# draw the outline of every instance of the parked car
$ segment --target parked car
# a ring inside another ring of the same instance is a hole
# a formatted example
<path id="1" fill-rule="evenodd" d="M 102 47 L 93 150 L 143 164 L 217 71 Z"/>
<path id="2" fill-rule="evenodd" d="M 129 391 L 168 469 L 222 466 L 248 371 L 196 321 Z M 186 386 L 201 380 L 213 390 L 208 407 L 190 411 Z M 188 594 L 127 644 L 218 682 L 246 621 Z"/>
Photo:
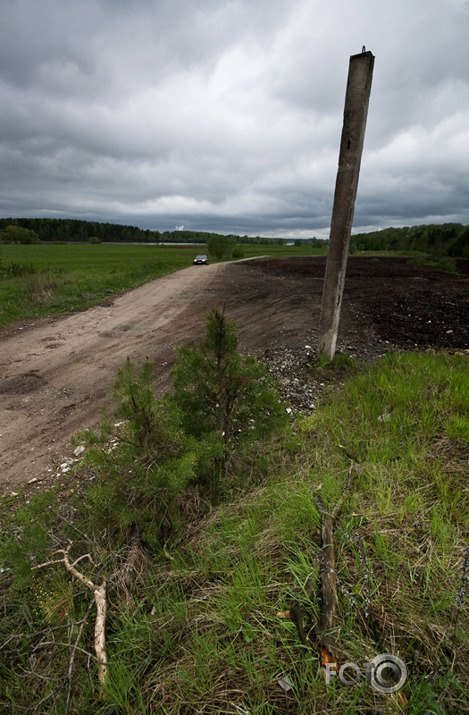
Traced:
<path id="1" fill-rule="evenodd" d="M 194 264 L 197 265 L 206 264 L 204 265 L 209 265 L 208 255 L 200 254 L 202 255 L 197 255 L 194 260 Z"/>

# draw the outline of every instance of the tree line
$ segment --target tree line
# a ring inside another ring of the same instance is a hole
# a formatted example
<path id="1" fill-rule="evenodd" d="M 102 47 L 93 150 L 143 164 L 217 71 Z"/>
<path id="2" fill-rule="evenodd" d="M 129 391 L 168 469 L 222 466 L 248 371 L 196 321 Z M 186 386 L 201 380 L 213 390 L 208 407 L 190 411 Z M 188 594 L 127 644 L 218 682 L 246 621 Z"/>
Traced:
<path id="1" fill-rule="evenodd" d="M 161 243 L 199 243 L 206 244 L 212 237 L 220 235 L 215 233 L 191 230 L 160 231 L 156 230 L 143 229 L 133 226 L 108 223 L 104 223 L 73 219 L 31 218 L 2 218 L 0 222 L 0 241 L 20 243 L 51 242 L 107 242 L 112 243 L 116 242 Z M 232 235 L 233 242 L 239 243 L 274 244 L 282 244 L 285 240 L 261 237 L 238 236 Z"/>
<path id="2" fill-rule="evenodd" d="M 254 236 L 221 235 L 216 233 L 190 230 L 159 231 L 118 224 L 96 222 L 74 219 L 34 218 L 0 218 L 0 243 L 74 242 L 119 243 L 135 242 L 142 243 L 195 243 L 208 244 L 222 238 L 234 244 L 249 244 L 282 245 L 289 239 Z M 350 252 L 371 251 L 416 251 L 437 256 L 469 257 L 469 226 L 458 223 L 445 223 L 413 226 L 400 228 L 392 227 L 372 232 L 352 235 L 350 243 Z M 328 245 L 326 240 L 313 237 L 305 240 L 297 239 L 295 245 L 308 244 L 317 247 Z"/>
<path id="3" fill-rule="evenodd" d="M 434 224 L 397 228 L 393 227 L 373 232 L 353 235 L 350 242 L 350 252 L 355 253 L 361 251 L 416 251 L 437 256 L 469 257 L 469 227 L 459 223 L 445 223 L 440 225 Z"/>

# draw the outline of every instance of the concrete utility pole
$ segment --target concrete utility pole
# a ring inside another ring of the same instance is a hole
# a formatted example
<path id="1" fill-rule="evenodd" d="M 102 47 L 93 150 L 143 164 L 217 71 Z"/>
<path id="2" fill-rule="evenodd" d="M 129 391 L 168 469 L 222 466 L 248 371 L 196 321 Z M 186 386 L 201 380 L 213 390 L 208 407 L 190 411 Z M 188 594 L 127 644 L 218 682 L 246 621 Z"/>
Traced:
<path id="1" fill-rule="evenodd" d="M 365 131 L 374 62 L 374 56 L 363 48 L 362 53 L 350 57 L 338 170 L 335 189 L 329 245 L 323 291 L 319 331 L 318 352 L 325 355 L 330 359 L 334 358 L 338 331 L 350 239 Z"/>

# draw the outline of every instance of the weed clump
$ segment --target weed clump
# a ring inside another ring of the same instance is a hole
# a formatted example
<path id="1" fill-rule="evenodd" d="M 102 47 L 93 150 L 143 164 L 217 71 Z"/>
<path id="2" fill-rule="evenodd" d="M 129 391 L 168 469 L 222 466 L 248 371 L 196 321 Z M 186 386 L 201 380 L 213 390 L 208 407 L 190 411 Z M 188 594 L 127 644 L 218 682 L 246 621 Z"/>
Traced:
<path id="1" fill-rule="evenodd" d="M 420 265 L 435 268 L 444 272 L 452 274 L 457 274 L 457 264 L 455 259 L 447 256 L 437 259 L 420 258 L 410 259 L 406 262 L 410 265 Z"/>
<path id="2" fill-rule="evenodd" d="M 32 264 L 30 264 L 11 262 L 8 263 L 4 262 L 2 252 L 2 247 L 0 243 L 0 278 L 15 277 L 23 276 L 36 273 L 36 267 Z"/>

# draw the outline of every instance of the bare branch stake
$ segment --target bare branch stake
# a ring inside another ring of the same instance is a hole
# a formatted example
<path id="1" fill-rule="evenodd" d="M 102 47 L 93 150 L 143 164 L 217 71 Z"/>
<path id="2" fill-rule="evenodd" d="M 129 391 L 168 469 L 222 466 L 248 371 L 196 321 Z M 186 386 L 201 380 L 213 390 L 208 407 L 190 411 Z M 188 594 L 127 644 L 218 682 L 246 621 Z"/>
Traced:
<path id="1" fill-rule="evenodd" d="M 140 532 L 135 527 L 129 546 L 129 551 L 125 562 L 121 567 L 99 585 L 96 584 L 75 568 L 82 559 L 87 559 L 94 564 L 90 554 L 84 554 L 71 563 L 69 557 L 69 553 L 73 544 L 70 540 L 66 549 L 57 550 L 53 554 L 62 554 L 62 558 L 46 562 L 32 567 L 33 571 L 58 563 L 63 563 L 66 569 L 78 580 L 93 592 L 94 602 L 96 606 L 96 617 L 94 635 L 94 645 L 98 669 L 101 697 L 105 696 L 106 687 L 109 680 L 109 665 L 107 656 L 105 632 L 107 609 L 107 584 L 121 578 L 126 585 L 130 580 L 131 573 L 135 566 L 139 556 Z M 70 680 L 73 669 L 74 655 L 75 651 L 79 650 L 78 644 L 83 625 L 74 644 L 68 672 L 69 686 L 67 701 L 67 708 L 70 700 Z"/>
<path id="2" fill-rule="evenodd" d="M 353 464 L 349 470 L 347 481 L 340 497 L 331 514 L 327 512 L 321 499 L 317 499 L 317 504 L 322 516 L 322 525 L 321 532 L 323 553 L 322 554 L 321 581 L 321 614 L 319 628 L 319 642 L 318 647 L 321 658 L 321 663 L 324 667 L 327 662 L 333 662 L 337 663 L 338 659 L 335 635 L 338 625 L 337 592 L 337 581 L 336 556 L 334 538 L 334 524 L 341 511 L 344 501 L 350 494 L 355 476 L 355 470 Z"/>
<path id="3" fill-rule="evenodd" d="M 94 583 L 75 568 L 75 564 L 80 560 L 84 558 L 92 559 L 89 554 L 84 555 L 71 564 L 69 558 L 69 552 L 73 542 L 70 542 L 67 548 L 56 552 L 64 554 L 61 560 L 51 561 L 32 567 L 32 570 L 37 570 L 55 563 L 63 563 L 68 571 L 76 578 L 88 587 L 93 593 L 97 611 L 95 626 L 95 637 L 94 639 L 95 651 L 98 664 L 98 676 L 101 687 L 101 695 L 104 695 L 109 676 L 108 662 L 105 644 L 105 626 L 107 606 L 106 597 L 106 580 L 99 586 Z"/>
<path id="4" fill-rule="evenodd" d="M 337 591 L 336 558 L 334 539 L 334 524 L 341 511 L 344 501 L 350 494 L 355 476 L 355 468 L 353 464 L 349 469 L 348 478 L 340 497 L 331 514 L 327 511 L 319 493 L 316 497 L 316 504 L 322 518 L 321 535 L 322 545 L 321 568 L 321 610 L 319 626 L 315 632 L 317 638 L 316 647 L 320 655 L 322 667 L 329 662 L 338 663 L 336 640 L 335 636 L 338 626 Z M 277 615 L 282 618 L 289 618 L 296 623 L 299 635 L 304 645 L 309 645 L 305 635 L 303 622 L 304 610 L 302 606 L 296 603 L 286 611 Z M 314 579 L 307 584 L 306 591 L 309 598 L 313 598 L 315 586 Z"/>

